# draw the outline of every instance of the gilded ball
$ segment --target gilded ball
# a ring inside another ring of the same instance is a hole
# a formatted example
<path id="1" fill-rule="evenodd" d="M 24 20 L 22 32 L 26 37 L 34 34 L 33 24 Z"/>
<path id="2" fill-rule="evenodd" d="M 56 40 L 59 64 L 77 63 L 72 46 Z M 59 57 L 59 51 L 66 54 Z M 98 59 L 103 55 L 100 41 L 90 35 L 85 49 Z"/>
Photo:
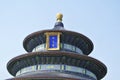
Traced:
<path id="1" fill-rule="evenodd" d="M 56 17 L 58 17 L 56 18 L 62 20 L 63 15 L 61 13 L 57 13 Z"/>

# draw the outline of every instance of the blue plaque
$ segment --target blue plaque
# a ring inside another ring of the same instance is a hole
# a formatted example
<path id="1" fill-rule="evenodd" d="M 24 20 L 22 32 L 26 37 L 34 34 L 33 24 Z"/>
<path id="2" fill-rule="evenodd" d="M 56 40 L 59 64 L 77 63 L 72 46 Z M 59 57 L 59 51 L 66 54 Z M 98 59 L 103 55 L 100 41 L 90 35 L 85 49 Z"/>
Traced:
<path id="1" fill-rule="evenodd" d="M 47 32 L 45 33 L 46 37 L 46 49 L 49 50 L 60 50 L 60 34 L 62 33 L 58 32 Z"/>
<path id="2" fill-rule="evenodd" d="M 58 46 L 58 36 L 56 35 L 50 35 L 49 38 L 49 48 L 57 48 Z"/>

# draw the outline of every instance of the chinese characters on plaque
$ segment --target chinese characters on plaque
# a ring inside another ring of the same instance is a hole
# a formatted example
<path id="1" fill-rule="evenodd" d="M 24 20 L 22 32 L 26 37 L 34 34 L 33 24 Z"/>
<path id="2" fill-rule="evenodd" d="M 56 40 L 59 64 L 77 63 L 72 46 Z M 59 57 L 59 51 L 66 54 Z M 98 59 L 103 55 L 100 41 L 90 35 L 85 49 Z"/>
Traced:
<path id="1" fill-rule="evenodd" d="M 60 48 L 60 34 L 62 33 L 58 32 L 47 32 L 45 33 L 46 37 L 46 49 L 49 50 L 59 50 Z"/>

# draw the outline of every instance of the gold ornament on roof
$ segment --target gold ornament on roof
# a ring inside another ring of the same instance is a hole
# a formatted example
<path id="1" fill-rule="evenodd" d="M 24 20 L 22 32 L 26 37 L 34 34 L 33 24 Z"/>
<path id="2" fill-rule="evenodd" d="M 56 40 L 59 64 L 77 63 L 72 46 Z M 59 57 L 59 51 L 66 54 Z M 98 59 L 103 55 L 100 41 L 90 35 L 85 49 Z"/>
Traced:
<path id="1" fill-rule="evenodd" d="M 63 17 L 64 16 L 60 13 L 57 13 L 56 17 L 58 22 L 61 22 Z"/>

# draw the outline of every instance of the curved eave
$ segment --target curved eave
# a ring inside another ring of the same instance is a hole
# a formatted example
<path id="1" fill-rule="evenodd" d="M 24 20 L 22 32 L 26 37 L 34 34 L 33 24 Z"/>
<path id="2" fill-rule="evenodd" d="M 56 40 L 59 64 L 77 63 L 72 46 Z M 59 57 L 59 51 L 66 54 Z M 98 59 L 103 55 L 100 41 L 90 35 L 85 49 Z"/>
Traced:
<path id="1" fill-rule="evenodd" d="M 66 42 L 70 44 L 74 45 L 80 48 L 82 48 L 85 55 L 89 55 L 92 51 L 94 46 L 93 45 L 92 41 L 87 37 L 82 34 L 76 32 L 65 30 L 56 30 L 53 29 L 49 30 L 44 30 L 35 32 L 29 35 L 24 39 L 23 44 L 24 49 L 28 52 L 31 52 L 31 49 L 28 49 L 27 46 L 30 40 L 32 39 L 39 38 L 37 37 L 41 35 L 42 39 L 41 39 L 44 44 L 46 42 L 44 33 L 47 32 L 60 32 L 65 35 L 62 35 L 62 39 L 67 40 Z M 36 45 L 34 47 L 40 44 L 39 42 L 41 42 L 36 40 L 35 40 L 34 44 Z M 85 46 L 87 47 L 82 47 Z M 35 43 L 36 42 L 38 43 Z M 84 46 L 81 46 L 82 45 Z"/>
<path id="2" fill-rule="evenodd" d="M 77 61 L 80 60 L 79 63 L 79 65 L 76 64 L 75 65 L 75 66 L 79 66 L 85 68 L 89 70 L 95 74 L 96 74 L 96 75 L 98 78 L 99 79 L 103 78 L 106 74 L 107 73 L 107 69 L 105 65 L 101 62 L 93 58 L 89 57 L 85 55 L 81 55 L 72 53 L 73 52 L 68 52 L 54 51 L 49 51 L 45 52 L 37 52 L 25 54 L 18 56 L 10 60 L 7 65 L 7 68 L 9 72 L 10 73 L 14 76 L 16 75 L 10 70 L 13 68 L 14 64 L 15 64 L 19 61 L 23 61 L 24 63 L 24 60 L 30 57 L 36 58 L 34 57 L 39 56 L 52 56 L 50 57 L 57 56 L 64 56 L 73 58 L 77 60 Z M 83 64 L 84 62 L 84 65 L 80 65 L 81 64 Z M 65 64 L 67 64 L 66 62 Z"/>

